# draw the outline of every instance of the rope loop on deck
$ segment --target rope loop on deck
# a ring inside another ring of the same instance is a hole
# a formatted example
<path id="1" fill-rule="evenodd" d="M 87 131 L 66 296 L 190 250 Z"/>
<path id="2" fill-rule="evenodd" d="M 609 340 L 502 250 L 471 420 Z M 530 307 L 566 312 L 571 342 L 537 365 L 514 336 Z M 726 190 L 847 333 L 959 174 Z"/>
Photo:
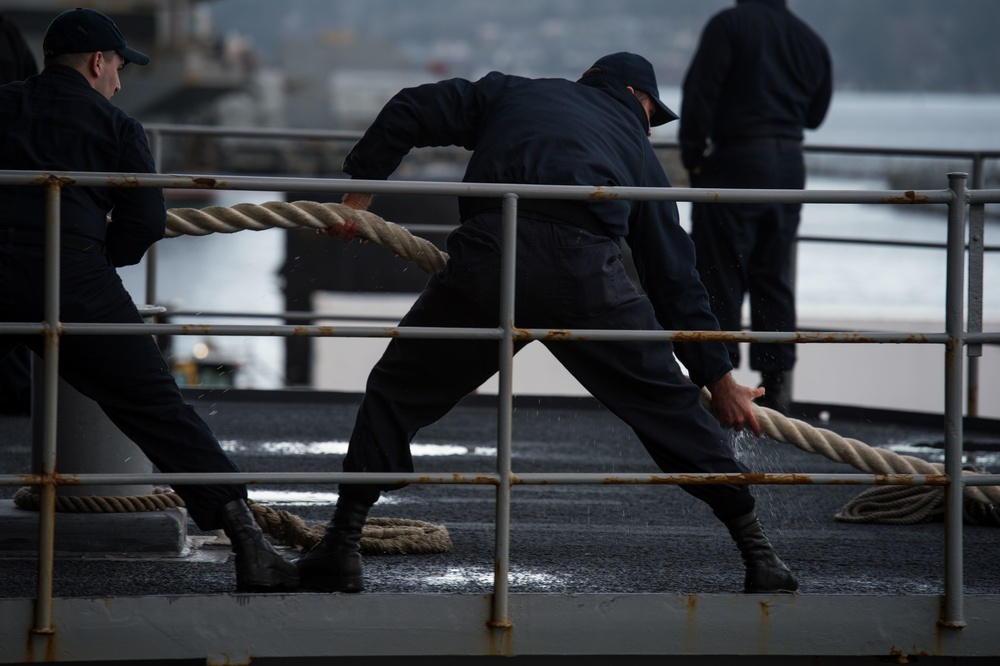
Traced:
<path id="1" fill-rule="evenodd" d="M 396 518 L 369 517 L 362 530 L 361 551 L 367 554 L 427 554 L 448 552 L 453 547 L 446 527 L 420 521 Z M 77 513 L 128 513 L 163 510 L 185 506 L 183 499 L 172 490 L 156 488 L 153 495 L 129 496 L 78 496 L 56 495 L 56 512 Z M 308 550 L 321 539 L 325 531 L 325 524 L 309 525 L 301 518 L 289 512 L 247 500 L 253 516 L 262 531 L 283 545 Z M 14 497 L 14 505 L 21 509 L 37 511 L 40 507 L 40 494 L 30 486 L 18 490 Z"/>
<path id="2" fill-rule="evenodd" d="M 834 514 L 835 519 L 842 522 L 890 524 L 912 524 L 939 521 L 943 519 L 946 501 L 944 488 L 928 486 L 876 486 L 865 490 Z M 963 500 L 963 520 L 966 524 L 1000 526 L 1000 511 L 996 505 L 982 503 L 965 496 Z"/>
<path id="3" fill-rule="evenodd" d="M 445 527 L 421 521 L 396 518 L 369 517 L 363 526 L 360 544 L 362 552 L 368 554 L 428 554 L 449 552 L 453 546 Z M 325 532 L 325 524 L 308 525 L 297 515 L 249 500 L 247 500 L 256 521 L 264 532 L 287 546 L 308 550 L 322 539 Z"/>

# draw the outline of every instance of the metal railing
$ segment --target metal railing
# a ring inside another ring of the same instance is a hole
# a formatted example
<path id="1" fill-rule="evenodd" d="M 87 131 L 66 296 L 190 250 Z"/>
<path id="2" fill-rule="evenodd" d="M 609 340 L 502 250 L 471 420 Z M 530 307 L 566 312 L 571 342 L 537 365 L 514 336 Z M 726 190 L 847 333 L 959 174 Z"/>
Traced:
<path id="1" fill-rule="evenodd" d="M 0 185 L 34 185 L 46 188 L 46 258 L 45 319 L 41 322 L 0 323 L 0 334 L 33 334 L 45 337 L 41 469 L 32 474 L 0 475 L 0 485 L 38 485 L 42 491 L 39 518 L 39 572 L 33 634 L 38 638 L 52 634 L 55 495 L 58 485 L 213 483 L 386 483 L 485 484 L 496 486 L 496 561 L 491 627 L 510 626 L 508 589 L 511 491 L 514 485 L 541 483 L 794 484 L 915 484 L 944 485 L 948 499 L 945 520 L 945 584 L 939 624 L 944 627 L 964 627 L 962 541 L 962 496 L 966 485 L 1000 485 L 1000 475 L 984 475 L 969 483 L 962 475 L 962 415 L 963 347 L 1000 342 L 1000 332 L 964 331 L 966 212 L 1000 202 L 1000 190 L 968 190 L 964 173 L 949 174 L 949 187 L 936 190 L 706 190 L 683 188 L 608 188 L 486 184 L 228 176 L 213 178 L 182 175 L 0 171 Z M 743 342 L 940 344 L 945 347 L 944 475 L 809 474 L 628 474 L 514 474 L 511 467 L 513 342 L 545 338 L 552 330 L 515 328 L 514 295 L 515 240 L 518 200 L 525 198 L 586 200 L 598 194 L 626 199 L 732 203 L 790 202 L 902 205 L 946 204 L 948 213 L 945 331 L 938 333 L 755 332 L 558 330 L 562 340 L 727 340 Z M 62 336 L 80 334 L 261 335 L 265 336 L 467 338 L 499 341 L 498 449 L 495 474 L 371 474 L 363 473 L 95 474 L 59 475 L 55 463 L 59 343 Z M 209 325 L 197 327 L 175 324 L 92 324 L 61 322 L 59 309 L 60 207 L 62 187 L 122 186 L 135 187 L 284 191 L 295 192 L 356 192 L 503 198 L 500 326 L 494 329 L 354 326 L 328 327 L 289 325 Z M 974 244 L 968 250 L 981 265 L 983 246 Z"/>
<path id="2" fill-rule="evenodd" d="M 357 142 L 364 133 L 356 130 L 338 130 L 222 127 L 210 125 L 151 124 L 145 125 L 156 164 L 162 168 L 165 149 L 164 142 L 169 137 L 202 137 L 265 140 L 299 143 L 322 143 Z M 806 143 L 803 148 L 807 155 L 834 155 L 901 158 L 929 158 L 960 161 L 968 165 L 969 187 L 975 191 L 985 188 L 987 162 L 1000 160 L 1000 150 L 977 150 L 849 146 Z M 968 272 L 970 306 L 966 330 L 971 334 L 982 332 L 983 258 L 986 252 L 1000 252 L 1000 246 L 985 245 L 985 214 L 983 205 L 972 203 L 969 209 L 968 249 L 970 250 Z M 947 244 L 899 239 L 869 239 L 819 236 L 798 234 L 795 248 L 804 243 L 835 243 L 849 245 L 872 245 L 913 248 L 945 249 Z M 966 415 L 979 416 L 981 343 L 972 343 L 967 346 L 968 366 L 965 382 Z M 146 255 L 145 293 L 146 303 L 157 303 L 157 252 L 155 244 Z M 285 321 L 304 320 L 301 313 L 242 313 L 240 317 L 261 318 L 279 318 Z M 663 152 L 679 152 L 679 144 L 675 141 L 651 139 L 652 147 Z M 437 226 L 431 228 L 407 224 L 406 228 L 416 233 L 427 231 L 440 231 L 447 227 Z M 901 192 L 901 203 L 917 203 L 907 200 L 914 195 L 912 189 Z M 793 255 L 792 273 L 793 279 L 798 268 Z M 464 150 L 455 149 L 454 154 L 467 154 Z M 234 316 L 224 313 L 211 313 L 215 316 Z M 312 316 L 313 322 L 321 317 Z"/>

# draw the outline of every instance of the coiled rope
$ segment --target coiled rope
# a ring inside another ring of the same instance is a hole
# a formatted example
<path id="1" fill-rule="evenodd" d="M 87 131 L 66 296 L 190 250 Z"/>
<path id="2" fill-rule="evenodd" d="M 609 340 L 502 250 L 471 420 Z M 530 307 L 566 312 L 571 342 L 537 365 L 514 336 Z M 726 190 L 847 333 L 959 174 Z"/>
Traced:
<path id="1" fill-rule="evenodd" d="M 421 521 L 396 518 L 369 517 L 362 529 L 361 550 L 367 554 L 427 554 L 448 552 L 453 547 L 446 527 Z M 186 506 L 182 498 L 171 490 L 157 488 L 152 495 L 130 496 L 79 496 L 57 495 L 55 499 L 56 511 L 70 513 L 130 513 L 162 510 Z M 301 518 L 289 512 L 248 500 L 248 505 L 261 530 L 283 545 L 308 550 L 322 538 L 326 524 L 308 524 Z M 18 508 L 37 511 L 40 506 L 40 495 L 30 487 L 18 489 L 13 502 Z"/>

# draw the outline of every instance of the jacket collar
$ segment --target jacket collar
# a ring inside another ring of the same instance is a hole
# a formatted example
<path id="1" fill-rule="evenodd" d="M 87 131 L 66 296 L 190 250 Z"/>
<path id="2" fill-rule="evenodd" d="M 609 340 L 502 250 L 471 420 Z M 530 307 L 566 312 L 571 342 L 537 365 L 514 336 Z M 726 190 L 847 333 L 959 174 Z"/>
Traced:
<path id="1" fill-rule="evenodd" d="M 47 76 L 53 76 L 68 81 L 72 81 L 80 85 L 92 88 L 86 78 L 77 70 L 67 66 L 66 65 L 50 65 L 44 68 L 41 74 Z"/>
<path id="2" fill-rule="evenodd" d="M 580 78 L 576 83 L 599 89 L 618 101 L 636 115 L 645 131 L 649 132 L 649 119 L 644 108 L 637 98 L 628 92 L 627 87 L 611 77 L 599 74 Z"/>

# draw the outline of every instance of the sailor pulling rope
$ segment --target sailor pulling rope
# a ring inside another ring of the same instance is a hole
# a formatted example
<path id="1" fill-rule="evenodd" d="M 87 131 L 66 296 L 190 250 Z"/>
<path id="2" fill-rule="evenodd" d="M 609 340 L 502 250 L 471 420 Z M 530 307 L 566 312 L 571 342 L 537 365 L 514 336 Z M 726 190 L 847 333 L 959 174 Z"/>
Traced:
<path id="1" fill-rule="evenodd" d="M 332 230 L 332 234 L 349 241 L 355 236 L 390 248 L 400 256 L 413 260 L 429 273 L 440 268 L 447 262 L 447 255 L 428 242 L 413 236 L 405 229 L 365 210 L 354 208 L 352 198 L 363 195 L 346 195 L 344 204 L 321 204 L 305 201 L 290 203 L 240 204 L 231 208 L 213 207 L 202 210 L 174 209 L 168 212 L 168 236 L 183 233 L 207 234 L 215 231 L 232 232 L 242 228 L 259 229 L 273 227 L 307 226 L 322 230 Z M 870 447 L 862 442 L 842 437 L 835 432 L 816 428 L 802 421 L 788 418 L 773 410 L 755 405 L 754 412 L 766 435 L 778 441 L 794 444 L 805 451 L 821 454 L 832 460 L 849 464 L 863 471 L 878 474 L 903 474 L 944 475 L 943 465 L 931 463 L 912 456 L 902 456 L 890 450 Z M 966 496 L 987 506 L 1000 507 L 1000 486 L 965 486 Z M 705 400 L 709 404 L 712 396 L 705 390 Z M 933 486 L 917 493 L 935 491 Z M 966 474 L 976 473 L 967 469 Z"/>

